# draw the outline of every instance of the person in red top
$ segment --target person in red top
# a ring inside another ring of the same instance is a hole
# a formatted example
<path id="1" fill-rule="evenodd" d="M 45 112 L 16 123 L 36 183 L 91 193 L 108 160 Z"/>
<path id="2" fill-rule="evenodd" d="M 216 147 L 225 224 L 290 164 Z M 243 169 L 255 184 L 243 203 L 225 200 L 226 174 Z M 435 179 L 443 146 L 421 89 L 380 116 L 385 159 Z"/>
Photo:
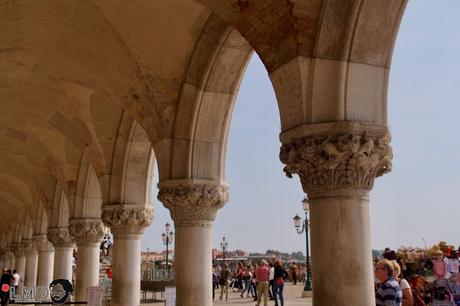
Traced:
<path id="1" fill-rule="evenodd" d="M 268 306 L 268 302 L 269 280 L 269 270 L 267 262 L 264 260 L 262 260 L 260 265 L 258 269 L 256 270 L 257 290 L 257 306 L 260 306 L 261 301 L 263 295 L 264 302 L 264 306 Z"/>
<path id="2" fill-rule="evenodd" d="M 243 277 L 244 269 L 243 264 L 242 262 L 238 262 L 238 266 L 236 271 L 235 276 L 237 280 L 237 286 L 236 286 L 238 290 L 243 290 Z"/>
<path id="3" fill-rule="evenodd" d="M 108 279 L 112 279 L 112 268 L 110 267 L 109 266 L 106 270 L 106 274 Z"/>

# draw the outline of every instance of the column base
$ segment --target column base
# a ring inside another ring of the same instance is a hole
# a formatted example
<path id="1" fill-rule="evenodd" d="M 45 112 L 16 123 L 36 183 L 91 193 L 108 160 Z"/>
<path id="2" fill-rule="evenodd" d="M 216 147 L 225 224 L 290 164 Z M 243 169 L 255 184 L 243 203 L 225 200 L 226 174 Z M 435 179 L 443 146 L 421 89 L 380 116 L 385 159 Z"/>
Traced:
<path id="1" fill-rule="evenodd" d="M 302 291 L 302 298 L 312 298 L 313 296 L 313 291 Z"/>

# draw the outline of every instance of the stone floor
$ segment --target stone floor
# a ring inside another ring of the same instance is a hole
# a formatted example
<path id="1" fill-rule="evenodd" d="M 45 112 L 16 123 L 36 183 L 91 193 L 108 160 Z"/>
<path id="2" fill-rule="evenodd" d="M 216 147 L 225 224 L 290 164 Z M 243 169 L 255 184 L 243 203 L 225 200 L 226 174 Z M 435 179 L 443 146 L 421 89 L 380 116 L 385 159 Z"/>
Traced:
<path id="1" fill-rule="evenodd" d="M 309 298 L 300 298 L 303 290 L 303 286 L 301 285 L 294 286 L 290 284 L 286 284 L 284 292 L 285 298 L 285 306 L 311 306 L 313 301 Z M 232 293 L 232 291 L 229 295 L 229 301 L 227 302 L 219 300 L 220 288 L 216 292 L 216 297 L 214 305 L 237 306 L 244 305 L 256 305 L 252 298 L 241 298 L 239 292 Z M 142 304 L 142 306 L 155 306 L 164 305 L 164 302 L 157 303 Z M 273 306 L 275 302 L 269 300 L 268 303 L 269 306 Z M 263 306 L 263 302 L 262 300 L 261 306 Z"/>
<path id="2" fill-rule="evenodd" d="M 290 284 L 286 284 L 284 291 L 285 301 L 285 306 L 311 306 L 313 301 L 309 298 L 302 298 L 301 295 L 303 290 L 303 286 L 301 285 L 294 286 Z M 229 296 L 229 301 L 227 302 L 219 300 L 220 291 L 216 290 L 216 298 L 214 304 L 215 305 L 237 306 L 238 305 L 256 305 L 252 298 L 241 298 L 239 293 L 231 293 Z M 271 306 L 274 305 L 274 301 L 269 300 L 267 305 Z M 261 304 L 263 306 L 263 300 Z"/>

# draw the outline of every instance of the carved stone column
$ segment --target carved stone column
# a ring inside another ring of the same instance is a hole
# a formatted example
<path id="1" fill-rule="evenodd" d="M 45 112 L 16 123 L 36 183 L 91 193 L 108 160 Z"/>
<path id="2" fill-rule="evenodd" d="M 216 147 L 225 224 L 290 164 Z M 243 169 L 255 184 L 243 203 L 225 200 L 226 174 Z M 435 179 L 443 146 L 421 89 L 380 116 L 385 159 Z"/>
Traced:
<path id="1" fill-rule="evenodd" d="M 5 267 L 5 257 L 6 249 L 2 248 L 0 248 L 0 268 L 2 272 Z"/>
<path id="2" fill-rule="evenodd" d="M 7 246 L 3 248 L 2 247 L 2 252 L 3 264 L 2 268 L 10 269 L 10 252 L 8 246 Z"/>
<path id="3" fill-rule="evenodd" d="M 16 265 L 15 260 L 15 256 L 13 251 L 13 247 L 11 244 L 7 246 L 7 250 L 6 254 L 8 266 L 7 268 L 12 270 L 15 269 Z"/>
<path id="4" fill-rule="evenodd" d="M 54 257 L 54 249 L 52 244 L 48 240 L 46 234 L 40 235 L 34 235 L 33 239 L 35 246 L 35 248 L 38 252 L 38 263 L 37 282 L 37 286 L 43 286 L 48 287 L 53 279 Z"/>
<path id="5" fill-rule="evenodd" d="M 25 272 L 26 259 L 25 256 L 21 243 L 17 242 L 16 242 L 12 244 L 12 250 L 14 254 L 15 258 L 15 265 L 14 269 L 16 269 L 20 276 L 24 278 Z"/>
<path id="6" fill-rule="evenodd" d="M 24 250 L 26 259 L 26 268 L 24 276 L 24 285 L 27 287 L 31 287 L 36 286 L 37 278 L 38 255 L 38 253 L 36 250 L 32 239 L 23 239 L 22 242 L 22 246 Z"/>
<path id="7" fill-rule="evenodd" d="M 75 244 L 71 236 L 67 227 L 62 227 L 58 228 L 49 228 L 47 234 L 48 240 L 52 242 L 54 249 L 55 254 L 54 257 L 54 268 L 53 279 L 66 279 L 72 282 L 73 270 L 72 266 L 73 252 L 74 246 Z"/>
<path id="8" fill-rule="evenodd" d="M 140 269 L 141 261 L 141 238 L 145 228 L 151 224 L 153 216 L 153 211 L 151 207 L 146 207 L 130 205 L 105 205 L 103 208 L 102 219 L 105 224 L 109 226 L 114 236 L 112 267 L 113 271 L 112 286 L 112 306 L 136 306 L 140 305 L 140 278 L 141 273 Z"/>
<path id="9" fill-rule="evenodd" d="M 336 123 L 310 125 L 302 131 L 293 131 L 280 135 L 283 143 L 280 155 L 281 161 L 286 165 L 284 169 L 289 178 L 294 174 L 300 175 L 303 190 L 308 194 L 310 201 L 312 259 L 312 264 L 314 296 L 313 303 L 318 306 L 343 306 L 347 305 L 362 306 L 375 305 L 369 217 L 369 192 L 373 186 L 375 178 L 391 171 L 392 150 L 389 144 L 390 138 L 387 128 L 366 125 L 355 122 Z"/>
<path id="10" fill-rule="evenodd" d="M 228 200 L 228 187 L 202 184 L 169 186 L 163 183 L 160 187 L 158 198 L 170 212 L 171 216 L 174 221 L 176 234 L 174 259 L 176 275 L 176 304 L 183 306 L 212 306 L 212 224 L 215 219 L 218 210 L 223 207 Z"/>
<path id="11" fill-rule="evenodd" d="M 75 301 L 87 301 L 87 291 L 88 287 L 97 286 L 99 285 L 99 266 L 100 244 L 104 235 L 104 227 L 103 222 L 99 219 L 70 219 L 69 230 L 72 236 L 76 240 L 78 254 L 76 270 L 76 284 Z"/>

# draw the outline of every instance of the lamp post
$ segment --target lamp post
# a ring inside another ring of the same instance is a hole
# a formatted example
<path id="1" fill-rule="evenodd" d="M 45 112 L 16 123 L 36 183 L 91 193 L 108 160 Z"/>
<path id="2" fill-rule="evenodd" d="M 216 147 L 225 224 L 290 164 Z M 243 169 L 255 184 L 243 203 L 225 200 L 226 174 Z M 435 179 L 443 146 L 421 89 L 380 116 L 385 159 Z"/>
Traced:
<path id="1" fill-rule="evenodd" d="M 309 202 L 306 196 L 302 201 L 303 208 L 305 212 L 305 217 L 304 221 L 297 213 L 293 219 L 296 230 L 298 234 L 303 234 L 305 231 L 306 241 L 306 267 L 307 271 L 306 276 L 306 281 L 304 289 L 304 292 L 310 293 L 311 293 L 312 289 L 312 285 L 311 268 L 310 264 L 309 243 L 309 227 L 310 225 L 308 211 L 309 213 Z"/>
<path id="2" fill-rule="evenodd" d="M 224 238 L 223 236 L 222 241 L 220 245 L 221 245 L 223 259 L 223 263 L 225 263 L 225 257 L 228 247 L 228 241 L 227 243 L 225 236 Z"/>
<path id="3" fill-rule="evenodd" d="M 169 245 L 173 243 L 174 235 L 175 234 L 171 231 L 170 230 L 170 225 L 171 224 L 167 223 L 165 225 L 165 231 L 162 235 L 162 239 L 163 243 L 166 247 L 166 267 L 167 275 L 169 278 L 169 249 Z"/>

